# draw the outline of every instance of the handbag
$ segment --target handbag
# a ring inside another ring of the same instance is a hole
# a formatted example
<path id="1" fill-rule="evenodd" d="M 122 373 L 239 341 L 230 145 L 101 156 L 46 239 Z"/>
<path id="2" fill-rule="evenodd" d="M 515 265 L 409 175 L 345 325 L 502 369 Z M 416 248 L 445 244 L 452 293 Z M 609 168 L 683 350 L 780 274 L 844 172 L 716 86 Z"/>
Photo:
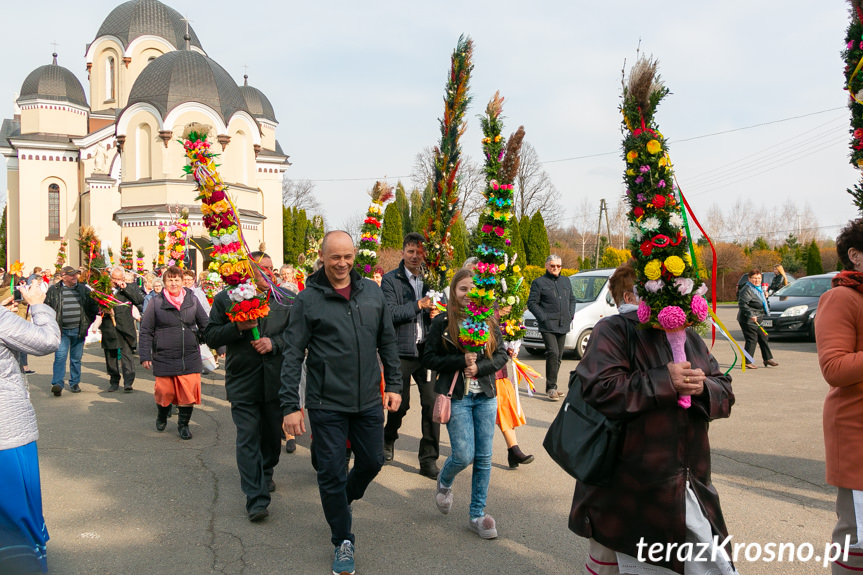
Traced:
<path id="1" fill-rule="evenodd" d="M 445 424 L 450 420 L 451 412 L 451 400 L 453 392 L 460 371 L 456 371 L 450 388 L 447 394 L 437 394 L 434 405 L 432 418 L 434 423 Z"/>
<path id="2" fill-rule="evenodd" d="M 551 424 L 543 441 L 543 446 L 550 456 L 559 466 L 576 479 L 590 485 L 606 485 L 610 480 L 617 461 L 624 432 L 625 421 L 610 419 L 584 400 L 582 383 L 574 369 L 570 375 L 568 394 L 556 417 Z M 634 364 L 635 346 L 634 330 L 629 320 L 624 319 L 627 327 L 627 337 L 629 348 L 630 365 Z"/>

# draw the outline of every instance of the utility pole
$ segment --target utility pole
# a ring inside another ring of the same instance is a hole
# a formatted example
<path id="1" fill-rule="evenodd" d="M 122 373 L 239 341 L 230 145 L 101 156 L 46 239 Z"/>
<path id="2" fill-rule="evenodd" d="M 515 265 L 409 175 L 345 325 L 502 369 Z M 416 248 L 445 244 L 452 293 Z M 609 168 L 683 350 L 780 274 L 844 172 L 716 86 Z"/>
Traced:
<path id="1" fill-rule="evenodd" d="M 601 226 L 604 212 L 605 215 L 606 223 L 609 230 L 607 208 L 605 199 L 601 199 L 596 239 L 594 267 L 599 269 L 600 257 L 600 244 Z M 609 232 L 609 238 L 610 236 L 610 230 Z"/>

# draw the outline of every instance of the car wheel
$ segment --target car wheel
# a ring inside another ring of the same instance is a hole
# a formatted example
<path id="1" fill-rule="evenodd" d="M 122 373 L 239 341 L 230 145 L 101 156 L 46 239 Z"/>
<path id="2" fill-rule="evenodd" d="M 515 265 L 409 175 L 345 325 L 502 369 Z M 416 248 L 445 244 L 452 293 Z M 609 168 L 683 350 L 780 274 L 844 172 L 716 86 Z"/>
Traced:
<path id="1" fill-rule="evenodd" d="M 525 348 L 531 356 L 539 356 L 544 355 L 545 351 L 544 349 L 527 347 Z"/>
<path id="2" fill-rule="evenodd" d="M 586 330 L 581 334 L 576 342 L 575 351 L 576 359 L 582 359 L 588 343 L 592 330 Z"/>

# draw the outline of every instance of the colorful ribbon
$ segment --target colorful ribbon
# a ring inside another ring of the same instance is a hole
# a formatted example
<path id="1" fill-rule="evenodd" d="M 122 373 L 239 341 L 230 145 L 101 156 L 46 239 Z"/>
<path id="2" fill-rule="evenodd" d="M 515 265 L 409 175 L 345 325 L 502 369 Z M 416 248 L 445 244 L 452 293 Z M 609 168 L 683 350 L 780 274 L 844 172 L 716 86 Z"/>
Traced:
<path id="1" fill-rule="evenodd" d="M 516 358 L 512 358 L 513 365 L 518 383 L 525 382 L 528 395 L 533 396 L 536 391 L 534 384 L 534 379 L 542 376 L 530 366 Z"/>

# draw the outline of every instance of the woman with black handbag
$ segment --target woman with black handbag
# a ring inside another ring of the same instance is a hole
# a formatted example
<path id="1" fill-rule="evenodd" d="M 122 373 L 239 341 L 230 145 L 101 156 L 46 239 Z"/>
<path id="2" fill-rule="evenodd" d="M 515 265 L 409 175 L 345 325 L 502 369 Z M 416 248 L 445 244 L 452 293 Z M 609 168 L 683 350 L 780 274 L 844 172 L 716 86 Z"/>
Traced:
<path id="1" fill-rule="evenodd" d="M 682 574 L 688 561 L 679 557 L 676 549 L 685 542 L 710 542 L 715 534 L 721 542 L 728 535 L 716 490 L 710 480 L 710 450 L 707 427 L 710 420 L 728 417 L 734 401 L 730 377 L 723 374 L 698 333 L 687 329 L 686 356 L 690 362 L 674 363 L 667 338 L 661 330 L 627 328 L 627 322 L 637 325 L 635 306 L 639 299 L 633 292 L 637 272 L 626 263 L 613 274 L 608 283 L 621 313 L 598 322 L 576 373 L 582 385 L 584 400 L 610 419 L 623 420 L 621 449 L 607 482 L 601 486 L 577 481 L 569 521 L 570 530 L 591 540 L 584 572 L 608 575 L 623 573 L 644 573 L 647 554 L 639 551 L 638 543 L 663 543 L 662 560 L 651 563 L 649 573 Z M 734 568 L 719 551 L 716 556 L 720 566 L 709 561 L 697 563 L 702 574 L 715 567 L 718 573 L 735 573 Z M 684 409 L 677 404 L 679 395 L 691 395 L 691 407 Z M 667 561 L 667 545 L 677 544 Z"/>
<path id="2" fill-rule="evenodd" d="M 434 392 L 447 395 L 452 388 L 451 414 L 447 426 L 452 452 L 443 465 L 436 482 L 435 501 L 440 513 L 448 514 L 453 503 L 452 486 L 456 475 L 472 464 L 473 472 L 469 520 L 469 528 L 484 539 L 497 538 L 496 521 L 485 512 L 485 507 L 491 470 L 492 447 L 497 413 L 497 405 L 495 375 L 508 361 L 508 356 L 503 347 L 498 327 L 491 317 L 488 321 L 489 340 L 483 353 L 467 352 L 458 339 L 459 327 L 465 316 L 464 311 L 469 302 L 467 295 L 473 285 L 473 271 L 463 268 L 456 271 L 450 285 L 450 297 L 447 303 L 447 311 L 434 318 L 426 342 L 423 361 L 425 367 L 437 373 Z"/>

